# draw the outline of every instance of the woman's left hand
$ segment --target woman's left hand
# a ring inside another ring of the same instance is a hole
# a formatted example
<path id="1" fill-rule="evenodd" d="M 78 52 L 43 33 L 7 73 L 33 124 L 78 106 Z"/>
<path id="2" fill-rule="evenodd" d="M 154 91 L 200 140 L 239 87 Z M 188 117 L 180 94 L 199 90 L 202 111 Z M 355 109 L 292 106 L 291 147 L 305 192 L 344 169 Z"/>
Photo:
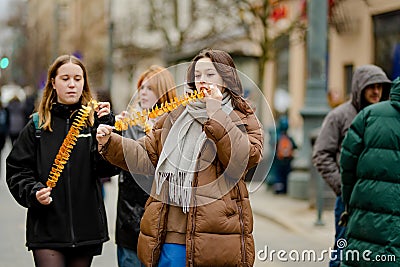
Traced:
<path id="1" fill-rule="evenodd" d="M 111 106 L 109 102 L 98 102 L 98 106 L 96 110 L 98 117 L 100 118 L 106 115 L 110 114 L 111 110 Z"/>
<path id="2" fill-rule="evenodd" d="M 209 86 L 210 90 L 209 91 L 205 90 L 204 91 L 206 106 L 206 110 L 209 117 L 210 117 L 217 111 L 221 108 L 222 99 L 223 97 L 221 92 L 219 88 L 216 86 L 212 84 Z"/>

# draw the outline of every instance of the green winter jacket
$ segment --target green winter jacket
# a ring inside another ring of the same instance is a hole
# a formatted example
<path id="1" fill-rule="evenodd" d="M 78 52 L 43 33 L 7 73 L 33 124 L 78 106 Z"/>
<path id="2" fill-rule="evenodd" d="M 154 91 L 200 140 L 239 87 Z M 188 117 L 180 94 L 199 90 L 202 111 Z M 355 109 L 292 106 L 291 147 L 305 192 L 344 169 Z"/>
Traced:
<path id="1" fill-rule="evenodd" d="M 347 244 L 343 252 L 343 266 L 400 266 L 400 78 L 393 82 L 389 100 L 368 107 L 362 110 L 355 118 L 343 142 L 340 163 L 342 179 L 342 196 L 350 215 L 346 235 Z"/>

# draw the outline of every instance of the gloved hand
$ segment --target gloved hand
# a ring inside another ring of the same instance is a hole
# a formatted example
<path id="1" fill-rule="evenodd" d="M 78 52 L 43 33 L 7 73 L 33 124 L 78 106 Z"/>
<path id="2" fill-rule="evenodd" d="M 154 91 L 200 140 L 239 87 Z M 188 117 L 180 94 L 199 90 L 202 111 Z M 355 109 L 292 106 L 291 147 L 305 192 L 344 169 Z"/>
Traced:
<path id="1" fill-rule="evenodd" d="M 340 218 L 339 223 L 338 221 L 339 226 L 345 227 L 345 225 L 346 227 L 349 219 L 349 213 L 346 211 L 345 211 L 341 214 Z"/>

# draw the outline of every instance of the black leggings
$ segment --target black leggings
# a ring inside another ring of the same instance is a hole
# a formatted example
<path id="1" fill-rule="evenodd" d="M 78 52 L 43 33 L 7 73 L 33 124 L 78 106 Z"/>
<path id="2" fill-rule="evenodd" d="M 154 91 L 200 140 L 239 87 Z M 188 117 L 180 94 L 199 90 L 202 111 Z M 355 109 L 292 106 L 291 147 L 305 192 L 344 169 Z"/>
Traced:
<path id="1" fill-rule="evenodd" d="M 83 255 L 74 255 L 70 253 L 64 253 L 61 251 L 50 249 L 33 249 L 32 251 L 36 267 L 87 267 L 91 266 L 91 261 L 92 263 L 93 256 Z"/>

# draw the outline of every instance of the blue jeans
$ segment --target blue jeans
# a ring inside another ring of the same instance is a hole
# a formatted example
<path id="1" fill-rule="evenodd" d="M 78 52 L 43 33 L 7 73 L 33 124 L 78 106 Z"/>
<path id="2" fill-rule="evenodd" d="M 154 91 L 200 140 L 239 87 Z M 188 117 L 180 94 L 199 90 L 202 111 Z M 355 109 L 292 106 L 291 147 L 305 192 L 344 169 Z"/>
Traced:
<path id="1" fill-rule="evenodd" d="M 338 249 L 337 243 L 339 239 L 344 239 L 345 237 L 345 232 L 346 228 L 338 225 L 340 218 L 341 214 L 345 211 L 345 206 L 340 195 L 336 199 L 334 214 L 335 214 L 335 231 L 336 229 L 335 237 L 335 241 L 333 249 L 337 251 L 332 252 L 331 257 L 332 258 L 330 261 L 329 266 L 332 267 L 339 267 L 341 261 L 340 256 L 342 249 Z"/>
<path id="2" fill-rule="evenodd" d="M 145 267 L 140 261 L 135 251 L 130 249 L 125 248 L 120 246 L 117 246 L 117 252 L 118 266 L 121 267 Z"/>
<path id="3" fill-rule="evenodd" d="M 181 244 L 166 243 L 162 245 L 160 258 L 159 260 L 158 267 L 185 267 L 186 265 L 186 246 Z"/>
<path id="4" fill-rule="evenodd" d="M 274 185 L 273 187 L 276 194 L 285 194 L 287 191 L 287 185 L 288 177 L 291 171 L 291 159 L 282 159 L 280 160 L 275 158 L 273 163 L 274 167 L 274 177 L 275 175 L 274 181 Z"/>

